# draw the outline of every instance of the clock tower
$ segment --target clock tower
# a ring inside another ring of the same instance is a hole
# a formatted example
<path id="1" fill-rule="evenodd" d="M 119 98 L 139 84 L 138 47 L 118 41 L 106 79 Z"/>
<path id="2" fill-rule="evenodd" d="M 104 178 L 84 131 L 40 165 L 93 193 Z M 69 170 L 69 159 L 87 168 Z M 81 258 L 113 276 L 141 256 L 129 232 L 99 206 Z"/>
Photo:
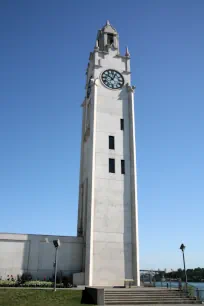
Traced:
<path id="1" fill-rule="evenodd" d="M 85 286 L 115 286 L 124 285 L 124 279 L 134 279 L 135 285 L 140 286 L 138 237 L 137 179 L 136 170 L 135 130 L 134 107 L 134 86 L 131 86 L 130 55 L 127 48 L 124 56 L 119 53 L 119 36 L 115 28 L 107 21 L 105 26 L 98 32 L 94 49 L 90 54 L 86 75 L 86 96 L 82 105 L 83 109 L 80 172 L 78 218 L 78 226 L 77 230 L 78 236 L 82 236 L 84 240 L 82 271 Z"/>

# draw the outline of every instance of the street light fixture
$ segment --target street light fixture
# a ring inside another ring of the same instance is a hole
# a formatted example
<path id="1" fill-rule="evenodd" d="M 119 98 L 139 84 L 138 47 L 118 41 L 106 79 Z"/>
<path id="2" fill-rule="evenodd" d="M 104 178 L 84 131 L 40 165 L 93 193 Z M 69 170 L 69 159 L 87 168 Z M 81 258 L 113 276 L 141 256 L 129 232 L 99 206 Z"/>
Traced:
<path id="1" fill-rule="evenodd" d="M 55 248 L 55 263 L 54 261 L 55 273 L 54 287 L 54 291 L 56 291 L 56 286 L 57 270 L 57 263 L 58 249 L 60 245 L 60 241 L 58 238 L 57 240 L 53 240 L 53 244 Z"/>
<path id="2" fill-rule="evenodd" d="M 184 269 L 185 275 L 185 279 L 186 291 L 187 293 L 187 276 L 185 262 L 185 256 L 184 252 L 185 248 L 185 245 L 182 243 L 180 247 L 181 252 L 182 250 L 183 260 Z"/>

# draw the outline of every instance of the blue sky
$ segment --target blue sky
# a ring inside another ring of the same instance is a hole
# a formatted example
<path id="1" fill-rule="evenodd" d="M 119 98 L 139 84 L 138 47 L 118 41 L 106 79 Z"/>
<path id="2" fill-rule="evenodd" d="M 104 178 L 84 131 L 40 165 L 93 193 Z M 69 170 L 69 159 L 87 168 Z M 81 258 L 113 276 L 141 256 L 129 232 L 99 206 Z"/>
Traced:
<path id="1" fill-rule="evenodd" d="M 186 259 L 188 267 L 204 266 L 203 224 L 204 210 L 204 115 L 204 60 L 204 23 L 203 18 L 204 4 L 202 0 L 193 1 L 185 0 L 144 0 L 123 0 L 104 2 L 99 1 L 33 0 L 0 0 L 0 7 L 0 85 L 0 201 L 1 213 L 0 232 L 9 232 L 76 235 L 76 228 L 78 197 L 78 184 L 81 132 L 81 106 L 85 93 L 85 71 L 88 62 L 89 52 L 93 49 L 97 31 L 108 19 L 119 32 L 121 54 L 127 43 L 131 54 L 132 82 L 137 87 L 135 97 L 139 216 L 139 227 L 141 268 L 177 268 L 182 266 L 182 259 L 179 249 L 181 243 L 187 244 Z"/>

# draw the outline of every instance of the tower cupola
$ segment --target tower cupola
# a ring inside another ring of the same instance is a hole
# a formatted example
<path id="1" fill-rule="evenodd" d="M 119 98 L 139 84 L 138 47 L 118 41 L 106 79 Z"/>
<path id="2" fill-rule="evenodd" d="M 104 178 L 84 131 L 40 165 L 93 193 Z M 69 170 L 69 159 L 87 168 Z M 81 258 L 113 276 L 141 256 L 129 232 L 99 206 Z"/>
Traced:
<path id="1" fill-rule="evenodd" d="M 105 25 L 102 29 L 98 31 L 96 41 L 96 46 L 98 46 L 99 50 L 108 52 L 109 48 L 112 48 L 119 51 L 119 36 L 115 28 L 109 23 L 108 19 Z"/>

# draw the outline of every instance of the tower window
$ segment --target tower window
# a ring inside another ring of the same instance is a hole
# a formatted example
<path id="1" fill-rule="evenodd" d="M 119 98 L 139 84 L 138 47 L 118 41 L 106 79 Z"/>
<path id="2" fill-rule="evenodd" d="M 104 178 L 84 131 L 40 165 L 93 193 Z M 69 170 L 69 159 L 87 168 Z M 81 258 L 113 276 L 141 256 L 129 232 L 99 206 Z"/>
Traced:
<path id="1" fill-rule="evenodd" d="M 109 149 L 115 150 L 113 149 L 115 149 L 114 136 L 109 136 Z"/>
<path id="2" fill-rule="evenodd" d="M 113 44 L 114 40 L 114 35 L 112 34 L 107 34 L 107 44 L 109 45 Z"/>
<path id="3" fill-rule="evenodd" d="M 109 159 L 109 173 L 115 173 L 115 159 Z"/>
<path id="4" fill-rule="evenodd" d="M 124 119 L 120 119 L 120 129 L 123 130 L 124 130 Z"/>
<path id="5" fill-rule="evenodd" d="M 125 160 L 121 160 L 121 174 L 125 174 Z"/>

